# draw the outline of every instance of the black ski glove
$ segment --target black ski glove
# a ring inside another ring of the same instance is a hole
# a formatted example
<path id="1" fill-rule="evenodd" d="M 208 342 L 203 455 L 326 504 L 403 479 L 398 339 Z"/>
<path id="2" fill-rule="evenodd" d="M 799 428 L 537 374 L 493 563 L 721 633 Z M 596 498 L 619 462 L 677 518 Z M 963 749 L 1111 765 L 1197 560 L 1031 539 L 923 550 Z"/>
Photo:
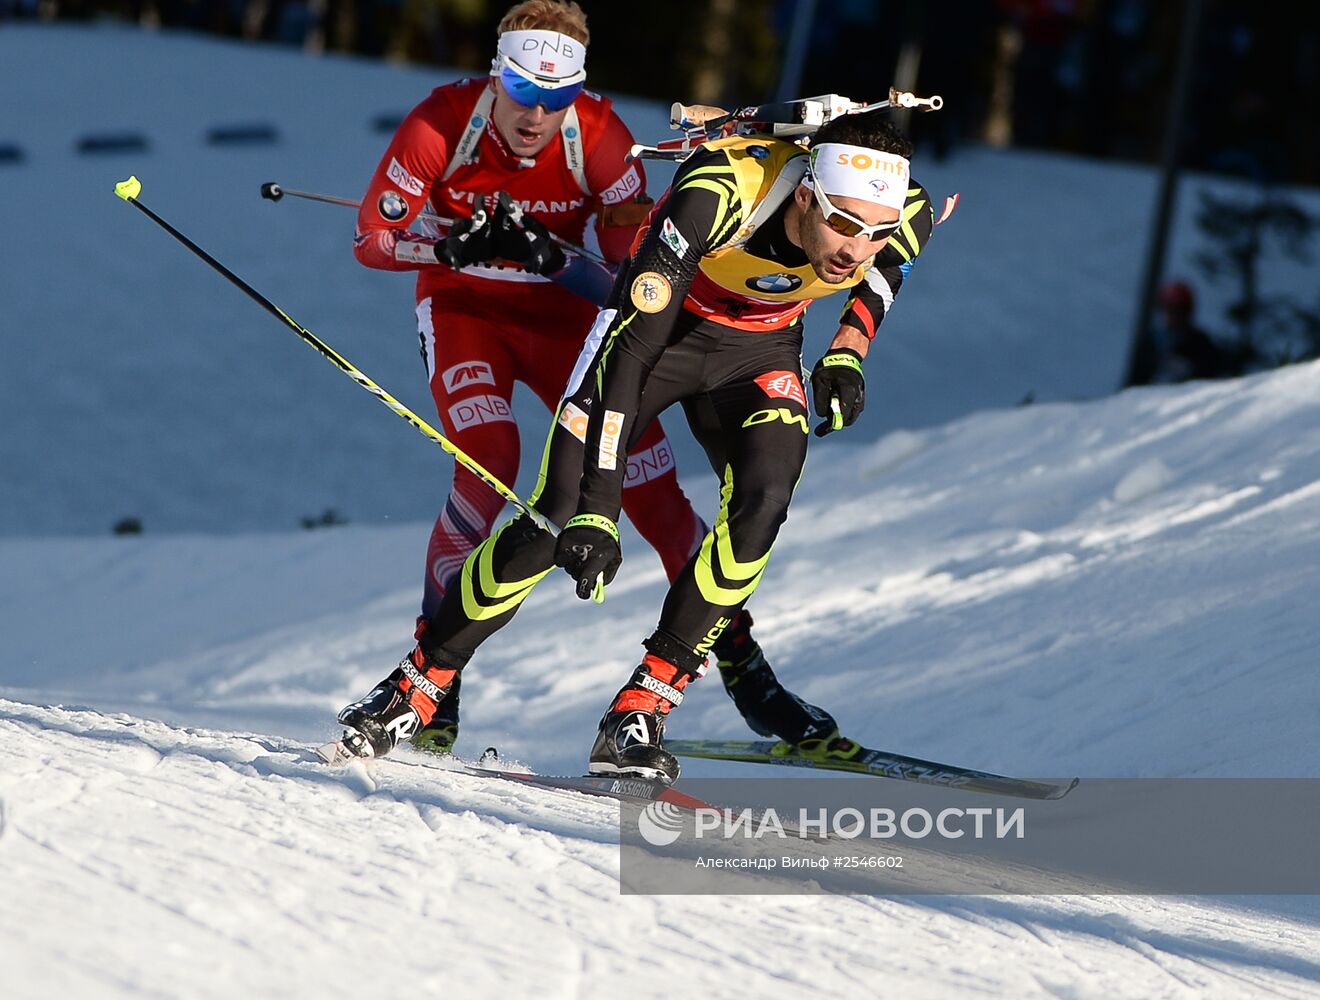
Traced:
<path id="1" fill-rule="evenodd" d="M 496 257 L 494 216 L 481 197 L 474 202 L 474 209 L 472 217 L 456 220 L 445 239 L 436 245 L 437 258 L 455 269 L 490 261 Z"/>
<path id="2" fill-rule="evenodd" d="M 613 521 L 601 515 L 580 514 L 568 519 L 556 542 L 555 564 L 564 568 L 577 581 L 576 590 L 578 598 L 603 600 L 603 586 L 612 582 L 620 566 L 622 558 L 617 527 Z M 598 576 L 602 586 L 597 592 Z"/>
<path id="3" fill-rule="evenodd" d="M 563 269 L 567 261 L 564 252 L 543 223 L 523 211 L 505 191 L 498 194 L 494 212 L 495 242 L 496 253 L 499 257 L 521 265 L 533 273 L 543 275 L 553 274 Z"/>
<path id="4" fill-rule="evenodd" d="M 839 348 L 830 351 L 817 362 L 811 374 L 814 407 L 818 416 L 826 418 L 826 422 L 815 427 L 815 434 L 822 437 L 830 432 L 853 424 L 865 407 L 865 381 L 861 366 L 862 356 L 851 348 Z M 831 398 L 837 398 L 840 412 L 837 417 L 832 411 Z"/>

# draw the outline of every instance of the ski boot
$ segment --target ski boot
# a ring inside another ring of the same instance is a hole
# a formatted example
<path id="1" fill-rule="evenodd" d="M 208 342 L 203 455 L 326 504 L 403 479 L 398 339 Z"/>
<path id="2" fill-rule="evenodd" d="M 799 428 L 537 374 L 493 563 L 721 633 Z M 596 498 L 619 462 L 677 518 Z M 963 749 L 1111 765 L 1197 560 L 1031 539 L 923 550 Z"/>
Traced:
<path id="1" fill-rule="evenodd" d="M 825 744 L 839 736 L 838 724 L 828 712 L 803 700 L 783 687 L 774 674 L 759 644 L 751 635 L 752 618 L 746 610 L 740 610 L 731 623 L 714 643 L 713 650 L 724 686 L 739 712 L 752 730 L 763 737 L 777 737 L 789 745 L 809 744 L 814 747 Z"/>
<path id="2" fill-rule="evenodd" d="M 419 643 L 394 671 L 362 699 L 342 709 L 337 718 L 345 730 L 340 742 L 349 753 L 366 758 L 383 756 L 431 722 L 458 673 L 457 669 L 448 667 L 437 661 L 424 651 Z M 419 640 L 425 626 L 419 626 L 417 633 Z"/>
<path id="3" fill-rule="evenodd" d="M 687 672 L 655 653 L 648 652 L 628 683 L 617 695 L 602 720 L 589 759 L 589 774 L 623 775 L 671 784 L 677 779 L 680 769 L 679 761 L 663 747 L 662 740 L 665 721 L 670 709 L 683 701 L 682 689 L 699 674 L 700 660 Z M 695 655 L 685 650 L 687 658 Z"/>
<path id="4" fill-rule="evenodd" d="M 436 714 L 430 721 L 410 737 L 410 743 L 415 749 L 439 755 L 451 754 L 457 738 L 459 727 L 459 700 L 462 674 L 460 672 L 454 679 L 445 697 L 439 704 Z"/>

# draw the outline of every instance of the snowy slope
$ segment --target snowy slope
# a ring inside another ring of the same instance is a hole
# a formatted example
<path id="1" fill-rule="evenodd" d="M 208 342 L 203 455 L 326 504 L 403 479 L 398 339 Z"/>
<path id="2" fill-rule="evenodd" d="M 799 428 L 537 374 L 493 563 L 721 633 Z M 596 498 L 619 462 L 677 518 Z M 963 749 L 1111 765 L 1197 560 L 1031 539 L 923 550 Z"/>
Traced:
<path id="1" fill-rule="evenodd" d="M 332 711 L 381 675 L 406 647 L 415 593 L 396 573 L 425 534 L 416 526 L 263 536 L 0 541 L 0 625 L 8 637 L 1 675 L 0 853 L 9 891 L 0 896 L 1 957 L 21 998 L 76 991 L 102 996 L 315 995 L 391 982 L 489 997 L 535 983 L 549 995 L 806 995 L 1171 997 L 1320 996 L 1320 911 L 1314 898 L 935 898 L 919 900 L 617 897 L 613 807 L 572 795 L 484 783 L 410 755 L 338 773 L 310 762 L 310 747 L 333 731 Z M 831 441 L 816 447 L 790 522 L 755 601 L 762 640 L 792 685 L 836 711 L 847 730 L 894 749 L 1008 771 L 1106 776 L 1304 776 L 1317 774 L 1314 596 L 1320 589 L 1320 366 L 1310 365 L 1233 383 L 1130 392 L 1104 401 L 1001 411 L 859 447 Z M 661 575 L 629 560 L 603 609 L 576 601 L 563 579 L 551 576 L 508 631 L 474 660 L 465 694 L 464 752 L 492 743 L 543 771 L 578 771 L 604 698 L 626 676 L 661 598 Z M 673 735 L 738 735 L 741 726 L 718 686 L 704 681 L 674 717 Z M 691 763 L 688 774 L 743 773 L 737 766 Z"/>
<path id="2" fill-rule="evenodd" d="M 0 72 L 49 81 L 26 102 L 0 102 L 0 141 L 21 140 L 29 160 L 0 168 L 21 247 L 0 269 L 0 796 L 0 997 L 316 997 L 447 991 L 462 996 L 665 996 L 1320 997 L 1320 904 L 1315 899 L 619 897 L 615 810 L 606 802 L 473 779 L 415 755 L 336 772 L 310 762 L 310 748 L 334 732 L 333 712 L 376 680 L 408 649 L 428 522 L 442 494 L 449 461 L 109 193 L 114 180 L 138 172 L 145 197 L 424 415 L 405 280 L 359 269 L 346 254 L 348 217 L 326 207 L 258 202 L 261 180 L 355 195 L 386 137 L 369 131 L 371 116 L 410 106 L 436 75 L 163 34 L 0 27 Z M 1113 776 L 1314 776 L 1320 773 L 1315 595 L 1320 592 L 1320 365 L 1243 379 L 1007 409 L 1032 388 L 1042 400 L 1100 396 L 1113 382 L 1144 227 L 1118 210 L 1149 195 L 1151 176 L 1140 169 L 976 150 L 922 175 L 935 191 L 963 189 L 964 205 L 919 270 L 883 346 L 874 401 L 861 426 L 819 442 L 753 608 L 760 638 L 786 682 L 834 711 L 847 731 L 885 748 L 1008 772 Z M 603 702 L 632 667 L 664 591 L 657 559 L 625 528 L 625 565 L 603 608 L 576 601 L 562 576 L 549 577 L 511 627 L 475 659 L 465 687 L 462 753 L 491 745 L 543 772 L 579 772 Z M 746 735 L 714 678 L 699 683 L 671 723 L 672 736 Z M 73 157 L 79 133 L 139 127 L 153 139 L 146 160 Z M 285 138 L 277 147 L 212 150 L 200 138 L 212 123 L 276 121 Z M 348 528 L 297 532 L 295 520 L 332 505 L 355 520 Z M 1032 216 L 1031 229 L 987 253 L 1009 205 Z M 144 537 L 91 537 L 124 513 L 145 516 Z M 686 481 L 704 510 L 715 505 L 710 479 L 688 471 Z M 657 110 L 629 104 L 638 133 L 659 134 Z M 688 775 L 751 774 L 752 768 L 691 762 Z M 58 204 L 13 195 L 45 185 L 65 194 Z"/>
<path id="3" fill-rule="evenodd" d="M 508 786 L 409 764 L 380 764 L 371 778 L 321 769 L 305 761 L 305 748 L 277 739 L 203 730 L 180 730 L 128 717 L 0 703 L 0 731 L 8 751 L 0 785 L 5 802 L 0 844 L 7 886 L 0 900 L 6 997 L 172 997 L 416 995 L 591 997 L 997 996 L 1178 997 L 1314 996 L 1320 938 L 1311 912 L 1285 900 L 1249 899 L 1213 903 L 1139 898 L 923 899 L 619 896 L 613 810 L 599 801 Z"/>

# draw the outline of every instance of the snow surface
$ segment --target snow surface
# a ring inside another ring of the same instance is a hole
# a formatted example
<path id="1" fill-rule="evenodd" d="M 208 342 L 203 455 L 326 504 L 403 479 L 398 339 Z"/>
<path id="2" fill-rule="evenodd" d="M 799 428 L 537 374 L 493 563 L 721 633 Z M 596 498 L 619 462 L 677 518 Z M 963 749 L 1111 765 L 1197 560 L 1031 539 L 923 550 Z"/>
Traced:
<path id="1" fill-rule="evenodd" d="M 380 677 L 408 648 L 425 540 L 447 461 L 109 193 L 114 180 L 138 172 L 145 198 L 425 414 L 411 349 L 407 283 L 344 264 L 346 218 L 325 207 L 257 203 L 261 180 L 355 194 L 384 140 L 365 129 L 370 115 L 412 103 L 434 75 L 166 35 L 4 27 L 0 66 L 51 82 L 22 107 L 0 105 L 0 140 L 19 137 L 30 153 L 5 190 L 52 184 L 70 197 L 43 215 L 29 198 L 6 206 L 25 242 L 1 270 L 0 467 L 7 535 L 0 537 L 0 997 L 195 997 L 423 994 L 587 996 L 1320 997 L 1320 905 L 1314 897 L 736 898 L 619 896 L 616 809 L 608 802 L 468 777 L 418 755 L 335 771 L 311 762 L 310 748 L 334 733 L 333 712 Z M 888 749 L 1012 773 L 1096 776 L 1317 776 L 1316 594 L 1320 594 L 1320 364 L 1230 382 L 1132 391 L 1105 398 L 885 422 L 904 397 L 880 392 L 862 427 L 814 444 L 808 471 L 753 606 L 759 636 L 787 684 L 834 711 L 846 731 Z M 1121 353 L 1095 314 L 1122 328 L 1136 263 L 1076 247 L 1022 255 L 1035 276 L 981 262 L 962 243 L 981 234 L 970 177 L 1002 163 L 1005 177 L 1049 177 L 1060 210 L 1078 211 L 1080 186 L 1150 186 L 1138 169 L 973 150 L 939 169 L 966 200 L 896 312 L 884 361 L 952 414 L 1021 397 L 1021 383 L 978 396 L 980 378 L 1017 375 L 1028 357 L 1053 379 L 1039 399 L 1101 394 Z M 464 696 L 463 754 L 491 745 L 543 772 L 579 772 L 602 705 L 633 664 L 664 592 L 659 564 L 628 528 L 625 566 L 603 609 L 575 599 L 562 576 L 549 577 L 514 623 L 473 661 Z M 673 716 L 672 736 L 743 737 L 746 730 L 712 678 Z M 208 150 L 198 136 L 210 122 L 276 119 L 287 144 L 268 150 Z M 139 126 L 154 137 L 147 160 L 70 156 L 75 132 Z M 331 505 L 362 522 L 312 533 L 281 528 Z M 148 535 L 95 538 L 119 512 L 144 515 Z M 691 761 L 688 775 L 748 775 L 756 769 Z M 117 72 L 139 81 L 140 108 L 110 84 Z M 1053 309 L 1079 329 L 1065 342 L 1043 320 Z M 694 474 L 688 488 L 709 509 L 710 482 Z M 412 475 L 429 462 L 436 472 L 428 492 Z M 969 335 L 961 308 L 993 333 Z M 980 210 L 1001 221 L 1007 201 Z M 939 294 L 942 273 L 962 294 Z"/>

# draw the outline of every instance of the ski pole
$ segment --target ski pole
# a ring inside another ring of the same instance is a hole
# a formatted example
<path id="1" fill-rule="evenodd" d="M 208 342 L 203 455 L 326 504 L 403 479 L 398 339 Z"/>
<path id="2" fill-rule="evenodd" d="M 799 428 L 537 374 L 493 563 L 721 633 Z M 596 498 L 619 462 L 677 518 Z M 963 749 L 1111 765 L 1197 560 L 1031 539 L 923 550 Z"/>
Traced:
<path id="1" fill-rule="evenodd" d="M 474 459 L 349 362 L 313 333 L 294 321 L 290 316 L 138 199 L 142 185 L 134 175 L 115 185 L 115 194 L 138 209 L 266 310 L 287 326 L 337 368 L 360 386 L 375 396 L 399 416 L 453 457 L 455 461 L 476 476 L 495 492 L 542 528 L 554 535 L 558 533 L 551 523 L 521 500 L 514 492 Z M 604 587 L 602 579 L 598 577 L 592 598 L 599 604 L 604 600 Z"/>
<path id="2" fill-rule="evenodd" d="M 360 202 L 346 198 L 286 188 L 276 182 L 266 182 L 261 185 L 260 191 L 263 198 L 276 203 L 286 196 L 352 208 L 360 208 Z M 587 249 L 551 233 L 550 237 L 563 248 L 601 264 L 609 266 L 603 257 Z M 416 217 L 440 226 L 452 226 L 456 220 L 424 211 Z"/>
<path id="3" fill-rule="evenodd" d="M 261 198 L 277 203 L 285 196 L 346 207 L 359 208 L 361 203 L 355 200 L 336 196 L 287 188 L 275 182 L 265 182 L 260 187 Z M 452 226 L 456 220 L 423 211 L 416 217 L 442 226 Z"/>

